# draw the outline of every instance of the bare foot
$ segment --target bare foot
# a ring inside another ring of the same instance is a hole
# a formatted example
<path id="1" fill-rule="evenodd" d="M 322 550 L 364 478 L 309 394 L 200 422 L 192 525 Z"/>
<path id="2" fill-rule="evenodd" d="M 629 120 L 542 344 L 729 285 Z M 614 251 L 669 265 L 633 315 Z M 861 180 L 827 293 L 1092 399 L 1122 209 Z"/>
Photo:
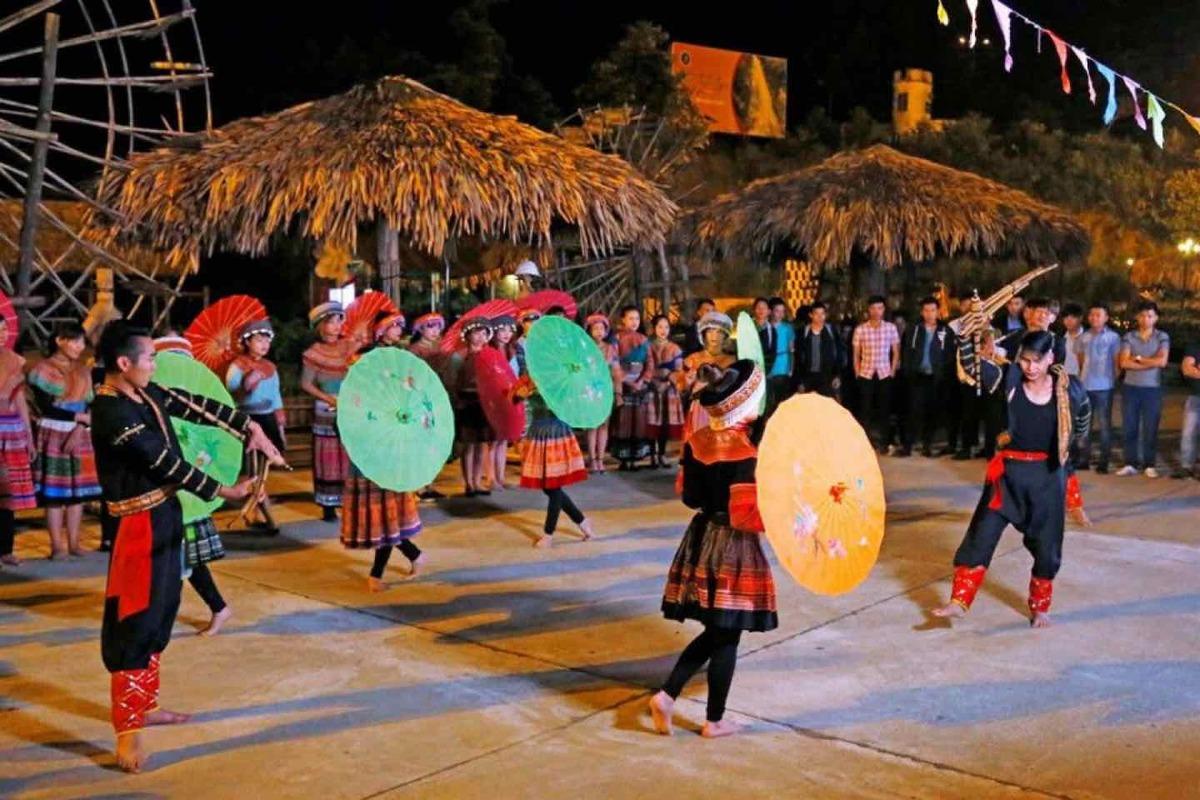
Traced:
<path id="1" fill-rule="evenodd" d="M 173 725 L 187 723 L 190 719 L 190 715 L 185 713 L 175 712 L 163 709 L 157 709 L 146 713 L 145 718 L 145 725 L 150 726 Z"/>
<path id="2" fill-rule="evenodd" d="M 581 532 L 581 538 L 583 541 L 587 541 L 593 538 L 594 532 L 590 520 L 584 519 L 578 526 Z"/>
<path id="3" fill-rule="evenodd" d="M 77 547 L 69 550 L 69 555 L 76 558 L 80 558 L 87 555 L 87 551 L 81 547 Z"/>
<path id="4" fill-rule="evenodd" d="M 383 580 L 372 576 L 367 577 L 367 587 L 369 592 L 376 593 L 385 591 L 387 587 Z"/>
<path id="5" fill-rule="evenodd" d="M 951 602 L 943 606 L 933 609 L 930 612 L 933 616 L 941 618 L 961 618 L 965 616 L 967 611 L 962 605 L 956 602 Z"/>
<path id="6" fill-rule="evenodd" d="M 722 720 L 717 722 L 706 721 L 701 731 L 701 735 L 706 738 L 718 738 L 732 735 L 736 733 L 740 730 L 740 726 L 729 720 Z"/>
<path id="7" fill-rule="evenodd" d="M 49 556 L 48 555 L 48 560 L 52 561 L 65 559 L 69 552 L 65 550 L 52 550 Z"/>
<path id="8" fill-rule="evenodd" d="M 1052 622 L 1049 613 L 1043 612 L 1034 612 L 1031 621 L 1031 626 L 1034 628 L 1046 628 L 1051 626 Z"/>
<path id="9" fill-rule="evenodd" d="M 142 747 L 141 734 L 138 730 L 118 736 L 116 746 L 116 760 L 119 767 L 126 772 L 133 773 L 139 773 L 149 757 Z"/>
<path id="10" fill-rule="evenodd" d="M 21 565 L 22 563 L 21 559 L 14 554 L 8 554 L 0 557 L 0 563 L 4 564 L 4 565 L 16 567 Z"/>
<path id="11" fill-rule="evenodd" d="M 410 566 L 409 577 L 415 577 L 421 572 L 421 568 L 426 562 L 426 557 L 423 553 L 414 560 L 410 561 Z"/>
<path id="12" fill-rule="evenodd" d="M 1083 508 L 1076 508 L 1068 511 L 1068 516 L 1071 521 L 1080 527 L 1089 528 L 1093 526 L 1093 524 L 1086 512 Z"/>
<path id="13" fill-rule="evenodd" d="M 553 535 L 549 534 L 543 534 L 536 539 L 532 545 L 536 548 L 550 548 L 553 543 Z"/>
<path id="14" fill-rule="evenodd" d="M 220 611 L 213 614 L 207 627 L 199 632 L 199 636 L 215 636 L 228 619 L 232 616 L 232 611 L 231 607 L 227 606 Z"/>
<path id="15" fill-rule="evenodd" d="M 650 698 L 649 705 L 655 730 L 660 734 L 669 736 L 673 734 L 672 716 L 674 701 L 666 692 L 661 690 Z"/>

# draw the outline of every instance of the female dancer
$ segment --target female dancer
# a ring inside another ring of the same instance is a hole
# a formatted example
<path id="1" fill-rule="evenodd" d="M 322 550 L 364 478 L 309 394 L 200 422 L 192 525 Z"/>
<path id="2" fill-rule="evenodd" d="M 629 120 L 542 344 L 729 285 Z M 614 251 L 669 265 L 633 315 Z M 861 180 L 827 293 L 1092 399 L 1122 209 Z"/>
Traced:
<path id="1" fill-rule="evenodd" d="M 381 487 L 368 479 L 351 462 L 343 492 L 343 512 L 340 535 L 343 546 L 349 549 L 375 549 L 374 562 L 367 581 L 368 591 L 379 592 L 386 588 L 383 576 L 393 550 L 397 546 L 410 563 L 409 576 L 415 576 L 424 560 L 421 550 L 411 541 L 422 529 L 416 494 L 411 492 L 395 492 Z M 373 324 L 374 345 L 369 346 L 364 353 L 375 347 L 402 347 L 406 321 L 402 313 L 380 312 Z"/>
<path id="2" fill-rule="evenodd" d="M 319 339 L 304 352 L 300 389 L 314 398 L 313 455 L 314 500 L 322 508 L 324 522 L 337 522 L 337 508 L 341 506 L 341 491 L 348 471 L 349 461 L 336 428 L 336 412 L 337 396 L 353 355 L 359 347 L 359 342 L 341 337 L 345 316 L 342 304 L 330 301 L 317 306 L 309 312 L 310 325 L 316 330 Z"/>
<path id="3" fill-rule="evenodd" d="M 729 317 L 719 312 L 709 312 L 702 317 L 697 325 L 698 335 L 704 349 L 685 358 L 682 372 L 675 375 L 677 386 L 688 408 L 684 426 L 683 441 L 687 441 L 693 432 L 703 429 L 708 426 L 708 418 L 702 404 L 695 399 L 705 386 L 699 378 L 700 368 L 707 363 L 724 369 L 733 364 L 736 358 L 724 351 L 733 327 Z"/>
<path id="4" fill-rule="evenodd" d="M 33 480 L 32 461 L 37 456 L 25 392 L 24 358 L 10 349 L 11 342 L 6 319 L 0 315 L 0 565 L 19 566 L 22 561 L 14 554 L 15 512 L 36 507 L 36 493 Z"/>
<path id="5" fill-rule="evenodd" d="M 712 364 L 702 367 L 700 379 L 706 386 L 697 399 L 709 412 L 709 427 L 696 431 L 684 446 L 680 479 L 684 504 L 697 510 L 669 569 L 662 605 L 664 617 L 676 620 L 697 619 L 705 628 L 685 649 L 661 690 L 652 697 L 649 706 L 657 732 L 671 735 L 673 705 L 689 679 L 707 663 L 709 691 L 703 736 L 712 738 L 736 733 L 736 725 L 723 719 L 726 701 L 736 666 L 737 648 L 743 631 L 770 631 L 778 625 L 772 573 L 759 539 L 764 528 L 757 505 L 755 474 L 757 452 L 749 437 L 749 426 L 758 416 L 759 401 L 765 396 L 766 380 L 762 372 L 751 360 L 741 360 L 723 372 Z"/>
<path id="6" fill-rule="evenodd" d="M 467 344 L 466 352 L 462 354 L 456 372 L 455 390 L 453 396 L 455 402 L 458 440 L 463 449 L 461 458 L 466 497 L 486 496 L 492 493 L 483 487 L 483 477 L 488 444 L 494 441 L 495 434 L 488 422 L 479 399 L 475 373 L 474 357 L 487 346 L 492 336 L 492 330 L 488 320 L 475 317 L 464 324 L 462 334 Z"/>
<path id="7" fill-rule="evenodd" d="M 625 306 L 621 312 L 622 328 L 617 335 L 618 352 L 623 379 L 622 388 L 622 401 L 612 421 L 611 441 L 615 456 L 621 461 L 620 470 L 625 471 L 633 469 L 636 462 L 650 455 L 650 443 L 647 433 L 648 406 L 650 389 L 648 384 L 656 368 L 646 337 L 640 332 L 641 314 L 635 306 Z"/>
<path id="8" fill-rule="evenodd" d="M 653 465 L 660 468 L 669 466 L 665 460 L 666 442 L 680 440 L 683 434 L 684 416 L 680 393 L 676 385 L 677 375 L 682 372 L 683 357 L 681 348 L 669 339 L 670 323 L 666 315 L 656 315 L 651 322 L 652 337 L 648 342 L 655 369 L 651 384 L 652 393 L 648 409 L 647 432 L 655 447 L 652 457 Z"/>
<path id="9" fill-rule="evenodd" d="M 281 394 L 280 378 L 276 366 L 268 357 L 275 333 L 269 320 L 250 321 L 240 329 L 238 338 L 241 354 L 230 365 L 225 376 L 225 383 L 236 403 L 238 409 L 260 425 L 264 432 L 281 453 L 286 452 L 286 415 Z M 252 526 L 265 528 L 270 534 L 277 534 L 279 529 L 270 512 L 270 503 L 264 487 L 263 493 L 258 499 L 255 511 L 257 519 L 251 521 Z"/>
<path id="10" fill-rule="evenodd" d="M 84 331 L 77 322 L 61 323 L 55 331 L 55 353 L 41 362 L 29 373 L 28 382 L 38 420 L 37 444 L 38 458 L 35 469 L 35 479 L 40 505 L 44 506 L 51 540 L 51 559 L 60 558 L 69 552 L 73 557 L 85 555 L 79 541 L 84 502 L 100 498 L 100 489 L 91 439 L 89 407 L 93 397 L 90 367 L 81 359 L 86 344 Z"/>
<path id="11" fill-rule="evenodd" d="M 516 359 L 516 346 L 514 339 L 519 326 L 514 318 L 508 315 L 491 319 L 494 336 L 491 345 L 500 351 L 510 364 Z M 505 480 L 509 442 L 497 439 L 491 446 L 491 471 L 493 488 L 504 491 L 508 486 Z"/>
<path id="12" fill-rule="evenodd" d="M 600 350 L 613 375 L 614 393 L 614 405 L 620 405 L 622 380 L 617 346 L 609 340 L 610 332 L 610 324 L 608 318 L 599 311 L 588 316 L 585 320 L 585 329 Z M 599 427 L 587 430 L 588 458 L 588 470 L 595 473 L 605 473 L 604 458 L 607 448 L 611 415 Z"/>

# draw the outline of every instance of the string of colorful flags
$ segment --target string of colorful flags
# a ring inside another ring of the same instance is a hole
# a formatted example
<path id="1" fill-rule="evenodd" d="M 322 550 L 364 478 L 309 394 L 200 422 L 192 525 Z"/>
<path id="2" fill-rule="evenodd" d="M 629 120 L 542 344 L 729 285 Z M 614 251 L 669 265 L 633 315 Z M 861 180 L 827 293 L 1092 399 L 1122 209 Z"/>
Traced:
<path id="1" fill-rule="evenodd" d="M 1164 145 L 1163 123 L 1167 107 L 1179 113 L 1196 132 L 1200 135 L 1200 118 L 1191 114 L 1173 102 L 1165 101 L 1147 90 L 1132 78 L 1119 73 L 1095 59 L 1079 47 L 1064 40 L 1051 30 L 1008 6 L 999 0 L 990 0 L 1003 39 L 1005 55 L 1004 65 L 1006 71 L 1011 72 L 1013 67 L 1012 44 L 1014 19 L 1024 23 L 1035 30 L 1037 37 L 1037 49 L 1041 53 L 1042 35 L 1047 36 L 1053 45 L 1060 64 L 1060 80 L 1064 93 L 1071 94 L 1072 86 L 1067 66 L 1072 55 L 1078 60 L 1086 76 L 1089 99 L 1093 105 L 1097 104 L 1098 97 L 1091 70 L 1092 65 L 1108 84 L 1103 119 L 1106 126 L 1112 123 L 1118 111 L 1118 81 L 1125 87 L 1133 101 L 1135 121 L 1142 130 L 1149 128 L 1155 142 L 1161 149 Z M 971 19 L 969 46 L 974 48 L 977 41 L 979 0 L 965 0 Z M 943 0 L 938 0 L 937 19 L 945 27 L 951 23 Z M 1146 96 L 1144 113 L 1139 93 Z"/>

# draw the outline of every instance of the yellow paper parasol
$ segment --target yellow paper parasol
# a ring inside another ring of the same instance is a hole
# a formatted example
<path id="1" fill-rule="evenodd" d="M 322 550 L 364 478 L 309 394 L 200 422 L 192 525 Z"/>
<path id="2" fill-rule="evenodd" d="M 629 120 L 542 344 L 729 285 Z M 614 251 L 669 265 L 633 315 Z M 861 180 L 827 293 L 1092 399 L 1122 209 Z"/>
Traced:
<path id="1" fill-rule="evenodd" d="M 768 539 L 782 565 L 798 583 L 815 593 L 825 595 L 844 594 L 863 582 L 876 562 L 884 533 L 886 504 L 881 472 L 875 453 L 863 429 L 848 411 L 831 399 L 815 394 L 796 395 L 780 405 L 768 423 L 760 446 L 756 474 L 758 504 Z"/>

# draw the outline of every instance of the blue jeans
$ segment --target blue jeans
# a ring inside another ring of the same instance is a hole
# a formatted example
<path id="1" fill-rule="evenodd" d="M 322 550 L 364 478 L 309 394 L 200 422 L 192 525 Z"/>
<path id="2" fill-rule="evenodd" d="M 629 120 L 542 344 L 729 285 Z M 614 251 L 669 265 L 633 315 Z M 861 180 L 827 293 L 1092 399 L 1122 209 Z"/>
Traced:
<path id="1" fill-rule="evenodd" d="M 1140 470 L 1156 466 L 1158 429 L 1160 423 L 1163 401 L 1163 393 L 1161 387 L 1143 387 L 1124 385 L 1122 389 L 1122 419 L 1125 463 Z"/>
<path id="2" fill-rule="evenodd" d="M 1092 412 L 1092 425 L 1086 433 L 1081 446 L 1080 464 L 1089 464 L 1091 452 L 1092 428 L 1098 425 L 1100 453 L 1097 465 L 1107 468 L 1111 458 L 1113 425 L 1112 421 L 1113 389 L 1098 391 L 1087 391 Z"/>
<path id="3" fill-rule="evenodd" d="M 1184 408 L 1183 427 L 1181 445 L 1181 468 L 1191 470 L 1196 463 L 1197 440 L 1200 435 L 1200 395 L 1191 395 L 1186 400 Z"/>

